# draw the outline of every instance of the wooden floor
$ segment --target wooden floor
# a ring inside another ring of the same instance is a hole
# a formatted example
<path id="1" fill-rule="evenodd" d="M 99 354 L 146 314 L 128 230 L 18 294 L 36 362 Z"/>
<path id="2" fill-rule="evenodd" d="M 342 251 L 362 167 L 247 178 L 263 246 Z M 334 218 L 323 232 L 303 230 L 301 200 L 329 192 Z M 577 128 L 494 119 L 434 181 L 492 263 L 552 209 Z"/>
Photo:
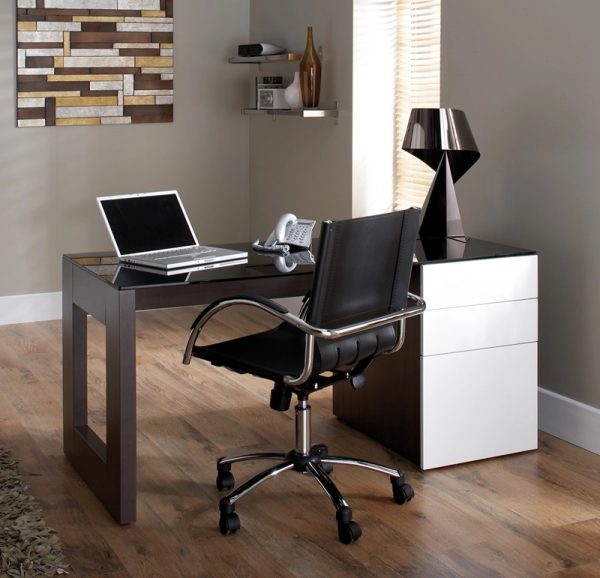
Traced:
<path id="1" fill-rule="evenodd" d="M 414 500 L 403 507 L 392 503 L 388 478 L 372 472 L 338 466 L 333 475 L 364 531 L 361 540 L 347 547 L 338 541 L 333 508 L 314 480 L 289 471 L 265 484 L 237 504 L 243 528 L 233 536 L 222 537 L 217 529 L 219 493 L 214 486 L 215 459 L 221 455 L 268 449 L 291 449 L 293 445 L 293 412 L 281 413 L 268 409 L 269 383 L 209 367 L 198 361 L 187 367 L 180 364 L 181 353 L 195 309 L 182 309 L 138 314 L 138 522 L 122 528 L 114 523 L 62 455 L 61 408 L 61 327 L 58 321 L 0 327 L 0 444 L 9 448 L 20 462 L 20 469 L 63 542 L 74 576 L 146 577 L 271 576 L 434 576 L 480 577 L 497 576 L 600 577 L 600 457 L 541 433 L 539 451 L 436 470 L 424 473 L 331 416 L 331 392 L 322 392 L 312 398 L 314 441 L 327 442 L 333 452 L 379 461 L 404 469 L 417 494 Z M 103 327 L 90 322 L 90 418 L 99 432 L 103 430 Z M 214 336 L 230 335 L 236 325 L 248 326 L 244 314 L 213 326 Z M 234 470 L 238 481 L 263 466 L 243 464 Z"/>

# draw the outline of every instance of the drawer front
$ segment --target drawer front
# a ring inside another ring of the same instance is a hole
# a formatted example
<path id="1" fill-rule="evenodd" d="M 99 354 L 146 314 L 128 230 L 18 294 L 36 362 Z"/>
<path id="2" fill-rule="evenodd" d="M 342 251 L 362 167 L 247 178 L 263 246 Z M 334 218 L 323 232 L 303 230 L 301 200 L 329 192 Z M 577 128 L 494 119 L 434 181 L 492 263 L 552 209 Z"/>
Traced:
<path id="1" fill-rule="evenodd" d="M 422 407 L 421 424 L 421 468 L 426 469 L 476 460 L 533 449 L 537 448 L 537 343 L 526 344 L 426 357 L 421 357 L 422 369 L 421 396 Z"/>
<path id="2" fill-rule="evenodd" d="M 534 299 L 538 297 L 537 274 L 537 255 L 502 257 L 476 260 L 422 265 L 421 293 L 426 302 L 428 310 L 526 299 Z"/>
<path id="3" fill-rule="evenodd" d="M 446 309 L 426 310 L 421 319 L 422 327 L 422 356 L 433 355 L 524 343 L 537 341 L 538 329 L 538 299 L 519 300 L 513 301 Z"/>

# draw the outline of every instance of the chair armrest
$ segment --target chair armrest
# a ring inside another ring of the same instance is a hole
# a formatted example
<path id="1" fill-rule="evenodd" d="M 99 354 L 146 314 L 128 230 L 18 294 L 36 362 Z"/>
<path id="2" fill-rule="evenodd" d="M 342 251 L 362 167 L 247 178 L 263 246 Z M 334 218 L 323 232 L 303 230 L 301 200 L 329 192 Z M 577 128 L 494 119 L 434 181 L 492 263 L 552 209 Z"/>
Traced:
<path id="1" fill-rule="evenodd" d="M 283 380 L 289 385 L 296 385 L 304 382 L 311 375 L 313 364 L 314 337 L 325 339 L 336 339 L 398 322 L 402 322 L 406 319 L 421 314 L 425 309 L 426 305 L 422 298 L 409 292 L 408 299 L 416 304 L 402 310 L 384 315 L 377 318 L 333 329 L 314 327 L 290 312 L 279 304 L 268 299 L 257 297 L 237 297 L 220 300 L 210 305 L 199 314 L 191 327 L 191 331 L 184 354 L 183 363 L 190 364 L 193 348 L 198 337 L 203 328 L 213 315 L 228 307 L 239 305 L 252 306 L 267 312 L 275 317 L 296 327 L 306 335 L 305 356 L 305 366 L 301 375 L 295 378 L 290 377 Z"/>
<path id="2" fill-rule="evenodd" d="M 253 297 L 241 296 L 227 298 L 213 302 L 200 312 L 190 327 L 191 331 L 184 354 L 183 361 L 185 365 L 190 364 L 193 347 L 199 335 L 203 328 L 214 315 L 226 308 L 237 305 L 246 305 L 256 307 L 292 324 L 297 317 L 289 313 L 287 309 L 281 305 L 269 299 L 261 297 Z"/>
<path id="3" fill-rule="evenodd" d="M 303 322 L 304 327 L 297 325 L 299 329 L 304 331 L 306 336 L 305 349 L 305 361 L 302 373 L 296 377 L 288 376 L 283 379 L 286 384 L 292 386 L 304 384 L 310 377 L 313 369 L 314 341 L 315 337 L 326 339 L 336 339 L 394 323 L 399 323 L 400 327 L 395 345 L 389 353 L 397 351 L 403 345 L 405 333 L 405 319 L 422 314 L 426 307 L 424 300 L 419 296 L 409 293 L 408 298 L 416 304 L 396 312 L 365 321 L 334 329 L 317 328 Z"/>
<path id="4" fill-rule="evenodd" d="M 368 320 L 333 329 L 320 328 L 311 326 L 305 323 L 307 329 L 306 333 L 325 339 L 335 339 L 366 331 L 401 321 L 420 314 L 425 310 L 426 305 L 423 299 L 419 296 L 409 293 L 408 298 L 416 304 L 401 310 Z"/>

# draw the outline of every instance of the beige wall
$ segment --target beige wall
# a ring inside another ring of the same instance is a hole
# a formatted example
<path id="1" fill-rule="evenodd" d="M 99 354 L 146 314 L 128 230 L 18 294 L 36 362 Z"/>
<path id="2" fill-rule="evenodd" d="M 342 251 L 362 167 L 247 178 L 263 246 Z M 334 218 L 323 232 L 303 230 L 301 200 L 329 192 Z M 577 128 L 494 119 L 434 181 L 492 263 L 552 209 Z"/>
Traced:
<path id="1" fill-rule="evenodd" d="M 597 0 L 444 0 L 442 4 L 442 105 L 465 109 L 481 152 L 481 159 L 456 186 L 465 229 L 469 235 L 535 249 L 540 255 L 540 308 L 539 385 L 600 409 L 600 364 L 597 357 L 600 340 L 600 225 L 599 161 L 600 117 L 598 110 L 600 79 L 598 72 L 600 4 Z"/>
<path id="2" fill-rule="evenodd" d="M 0 15 L 0 191 L 3 199 L 0 217 L 0 296 L 18 294 L 60 291 L 60 258 L 62 253 L 110 248 L 110 242 L 100 218 L 94 199 L 100 195 L 168 189 L 179 189 L 201 242 L 214 242 L 247 238 L 249 206 L 249 122 L 237 113 L 244 103 L 247 75 L 226 63 L 227 56 L 239 42 L 247 39 L 249 27 L 249 0 L 184 0 L 175 6 L 175 123 L 106 127 L 15 128 L 15 1 L 4 2 Z"/>
<path id="3" fill-rule="evenodd" d="M 305 46 L 307 26 L 313 25 L 316 46 L 323 45 L 321 104 L 329 104 L 337 99 L 340 112 L 340 119 L 312 119 L 259 117 L 246 119 L 250 126 L 250 179 L 251 201 L 250 211 L 251 237 L 265 238 L 280 213 L 289 212 L 318 220 L 350 217 L 352 209 L 352 0 L 251 0 L 250 39 L 256 42 L 272 42 L 302 54 Z M 256 66 L 250 66 L 250 76 L 280 73 L 292 76 L 298 64 L 286 64 L 282 69 L 272 65 L 263 65 L 260 72 Z"/>

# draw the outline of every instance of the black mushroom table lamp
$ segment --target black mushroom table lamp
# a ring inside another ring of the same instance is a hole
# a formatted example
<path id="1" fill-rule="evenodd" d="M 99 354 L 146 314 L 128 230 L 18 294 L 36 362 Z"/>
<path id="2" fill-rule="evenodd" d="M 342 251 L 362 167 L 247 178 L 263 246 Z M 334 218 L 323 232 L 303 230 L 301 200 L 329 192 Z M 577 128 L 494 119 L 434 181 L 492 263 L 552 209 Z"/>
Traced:
<path id="1" fill-rule="evenodd" d="M 480 155 L 464 112 L 460 110 L 448 108 L 414 108 L 411 112 L 402 148 L 424 162 L 436 171 L 433 181 L 423 205 L 419 234 L 420 239 L 465 238 L 462 226 L 454 185 L 478 159 Z"/>

